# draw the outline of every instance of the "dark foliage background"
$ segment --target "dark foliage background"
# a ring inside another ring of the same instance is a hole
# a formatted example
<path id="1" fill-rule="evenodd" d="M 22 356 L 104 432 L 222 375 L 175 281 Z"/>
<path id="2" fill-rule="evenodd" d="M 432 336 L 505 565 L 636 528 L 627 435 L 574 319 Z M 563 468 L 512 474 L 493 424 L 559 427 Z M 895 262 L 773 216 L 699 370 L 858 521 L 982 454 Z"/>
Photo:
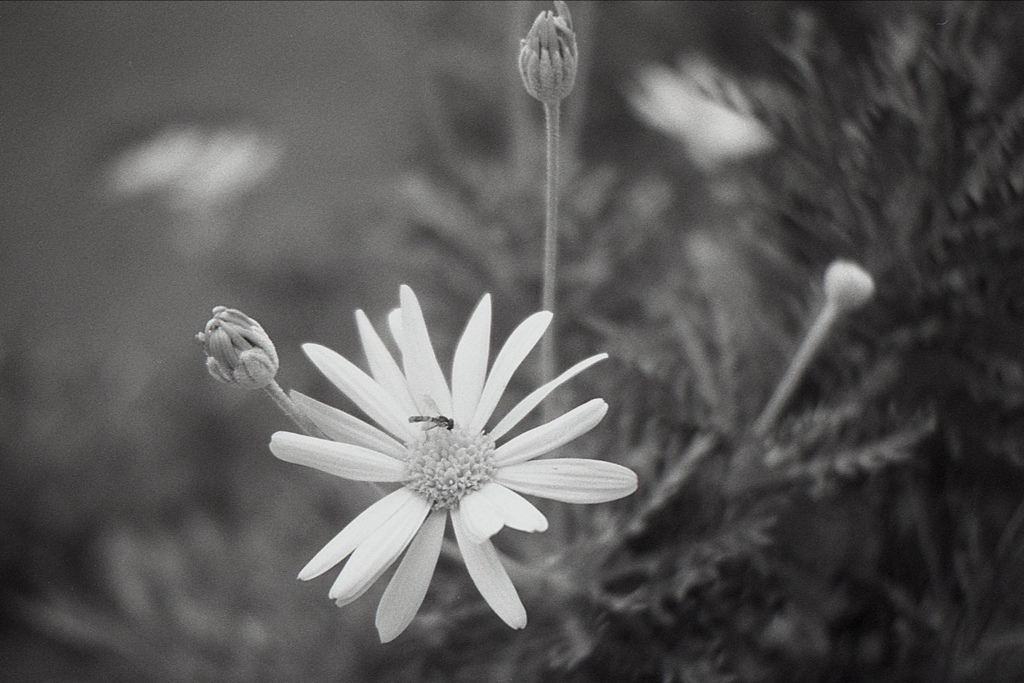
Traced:
<path id="1" fill-rule="evenodd" d="M 437 346 L 448 350 L 481 292 L 495 293 L 497 339 L 537 306 L 542 218 L 542 117 L 514 71 L 518 42 L 541 3 L 186 4 L 8 3 L 0 6 L 3 229 L 0 240 L 0 466 L 0 667 L 11 680 L 119 680 L 1016 681 L 1024 667 L 1022 255 L 1024 84 L 1019 45 L 1024 19 L 1016 3 L 571 3 L 583 59 L 577 90 L 566 102 L 559 354 L 562 366 L 602 349 L 614 359 L 574 381 L 575 398 L 606 397 L 613 409 L 600 428 L 564 451 L 619 461 L 637 470 L 642 488 L 630 499 L 604 506 L 545 505 L 552 529 L 541 535 L 499 536 L 531 619 L 526 630 L 512 633 L 490 613 L 457 563 L 443 559 L 420 617 L 396 643 L 381 647 L 371 626 L 380 588 L 340 611 L 326 597 L 326 585 L 295 582 L 296 569 L 374 496 L 361 486 L 277 462 L 265 448 L 271 432 L 287 426 L 265 398 L 214 383 L 192 338 L 216 303 L 239 307 L 260 320 L 282 353 L 281 383 L 332 402 L 339 399 L 297 351 L 302 341 L 319 341 L 357 359 L 353 308 L 379 319 L 395 302 L 400 281 L 418 290 Z M 775 145 L 759 153 L 708 166 L 685 145 L 644 125 L 628 104 L 641 68 L 699 56 L 711 67 L 678 75 L 699 84 L 706 96 L 763 123 Z M 836 258 L 854 259 L 875 276 L 876 299 L 840 323 L 782 418 L 766 435 L 750 429 L 822 302 L 821 273 Z M 535 383 L 527 371 L 510 392 L 523 394 Z"/>

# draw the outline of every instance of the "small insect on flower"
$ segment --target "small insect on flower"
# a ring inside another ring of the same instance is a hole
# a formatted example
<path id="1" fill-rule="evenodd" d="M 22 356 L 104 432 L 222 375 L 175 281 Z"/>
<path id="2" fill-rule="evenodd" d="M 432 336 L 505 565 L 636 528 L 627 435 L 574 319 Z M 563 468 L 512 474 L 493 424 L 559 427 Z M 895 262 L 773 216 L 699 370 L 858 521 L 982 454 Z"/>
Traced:
<path id="1" fill-rule="evenodd" d="M 437 427 L 443 427 L 450 431 L 454 429 L 455 424 L 453 419 L 442 415 L 436 416 L 415 415 L 408 418 L 410 423 L 424 423 L 422 428 L 424 432 Z"/>

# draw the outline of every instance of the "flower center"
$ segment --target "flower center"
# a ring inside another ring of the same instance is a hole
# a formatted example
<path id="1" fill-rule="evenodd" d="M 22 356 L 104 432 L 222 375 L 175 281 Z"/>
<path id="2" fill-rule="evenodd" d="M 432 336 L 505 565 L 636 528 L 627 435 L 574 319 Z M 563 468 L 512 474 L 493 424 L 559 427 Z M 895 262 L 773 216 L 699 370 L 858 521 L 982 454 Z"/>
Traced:
<path id="1" fill-rule="evenodd" d="M 491 479 L 495 469 L 492 464 L 493 454 L 495 449 L 493 441 L 481 433 L 472 434 L 457 427 L 453 429 L 437 428 L 423 432 L 423 439 L 407 444 L 409 454 L 406 463 L 408 473 L 406 485 L 429 499 L 434 510 L 455 508 L 464 495 L 479 489 Z"/>

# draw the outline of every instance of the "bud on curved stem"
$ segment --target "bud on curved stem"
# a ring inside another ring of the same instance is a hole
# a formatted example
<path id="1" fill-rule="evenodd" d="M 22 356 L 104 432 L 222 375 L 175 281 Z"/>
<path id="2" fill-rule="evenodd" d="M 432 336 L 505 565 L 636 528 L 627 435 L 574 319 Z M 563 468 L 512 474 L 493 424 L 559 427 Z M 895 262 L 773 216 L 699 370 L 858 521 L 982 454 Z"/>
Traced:
<path id="1" fill-rule="evenodd" d="M 196 339 L 203 344 L 207 357 L 207 369 L 215 379 L 247 389 L 264 388 L 273 381 L 279 367 L 279 359 L 274 345 L 259 323 L 240 311 L 217 305 L 213 310 L 213 317 L 206 325 L 203 332 L 197 334 Z"/>
<path id="2" fill-rule="evenodd" d="M 309 435 L 325 439 L 322 432 L 297 407 L 281 388 L 275 379 L 279 366 L 279 359 L 274 345 L 260 324 L 239 310 L 217 305 L 212 311 L 213 317 L 206 325 L 203 331 L 196 334 L 196 340 L 203 344 L 207 356 L 206 365 L 209 372 L 215 379 L 250 390 L 263 388 L 284 413 L 301 429 Z"/>
<path id="3" fill-rule="evenodd" d="M 571 92 L 575 81 L 578 64 L 577 44 L 568 8 L 563 0 L 555 0 L 555 12 L 545 11 L 540 13 L 526 37 L 521 42 L 519 68 L 526 89 L 530 95 L 547 104 L 557 103 Z"/>
<path id="4" fill-rule="evenodd" d="M 864 305 L 874 295 L 874 283 L 871 275 L 858 265 L 848 261 L 835 261 L 827 269 L 824 277 L 825 303 L 804 339 L 768 403 L 754 424 L 754 432 L 763 436 L 776 422 L 789 399 L 836 323 L 843 315 Z"/>

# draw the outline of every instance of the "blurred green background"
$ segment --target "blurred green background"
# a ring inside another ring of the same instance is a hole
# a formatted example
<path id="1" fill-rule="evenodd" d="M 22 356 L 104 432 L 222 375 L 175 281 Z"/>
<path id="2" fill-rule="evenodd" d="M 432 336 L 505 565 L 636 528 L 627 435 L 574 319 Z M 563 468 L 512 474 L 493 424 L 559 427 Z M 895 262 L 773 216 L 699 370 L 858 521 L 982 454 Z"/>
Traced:
<path id="1" fill-rule="evenodd" d="M 281 384 L 331 397 L 299 350 L 299 343 L 315 340 L 357 358 L 352 312 L 357 306 L 379 315 L 394 305 L 399 282 L 422 285 L 430 275 L 407 240 L 407 220 L 400 202 L 407 172 L 429 163 L 446 136 L 486 148 L 512 116 L 501 106 L 530 107 L 515 71 L 517 45 L 541 3 L 6 3 L 0 4 L 1 156 L 0 303 L 0 669 L 7 680 L 351 680 L 389 655 L 372 630 L 373 597 L 338 611 L 326 597 L 326 584 L 299 584 L 293 576 L 317 548 L 372 498 L 364 489 L 277 462 L 265 447 L 272 432 L 288 425 L 264 397 L 217 384 L 207 375 L 194 337 L 218 303 L 240 308 L 263 323 L 282 355 Z M 785 3 L 619 3 L 598 7 L 573 2 L 591 93 L 566 112 L 583 130 L 588 156 L 642 167 L 641 157 L 665 144 L 627 120 L 621 85 L 638 63 L 670 60 L 681 51 L 707 52 L 750 72 L 763 68 L 767 35 Z M 427 299 L 427 315 L 450 337 L 470 308 Z M 857 43 L 857 14 L 885 11 L 865 2 L 857 10 L 840 3 L 825 13 Z"/>
<path id="2" fill-rule="evenodd" d="M 193 340 L 216 303 L 241 307 L 264 323 L 280 347 L 285 385 L 306 386 L 313 376 L 297 345 L 314 338 L 351 353 L 353 308 L 383 311 L 392 304 L 401 276 L 389 255 L 397 239 L 393 185 L 409 164 L 422 123 L 416 119 L 418 84 L 431 23 L 447 10 L 416 3 L 5 3 L 0 6 L 3 229 L 0 235 L 0 373 L 3 624 L 0 664 L 5 680 L 294 680 L 353 670 L 352 651 L 372 635 L 372 619 L 345 616 L 326 599 L 325 588 L 298 584 L 293 575 L 326 533 L 364 505 L 368 494 L 280 466 L 265 447 L 271 433 L 287 424 L 263 396 L 220 385 L 206 375 L 201 348 Z M 317 485 L 339 499 L 331 509 L 315 510 Z M 149 170 L 131 164 L 131 156 L 149 158 Z"/>

